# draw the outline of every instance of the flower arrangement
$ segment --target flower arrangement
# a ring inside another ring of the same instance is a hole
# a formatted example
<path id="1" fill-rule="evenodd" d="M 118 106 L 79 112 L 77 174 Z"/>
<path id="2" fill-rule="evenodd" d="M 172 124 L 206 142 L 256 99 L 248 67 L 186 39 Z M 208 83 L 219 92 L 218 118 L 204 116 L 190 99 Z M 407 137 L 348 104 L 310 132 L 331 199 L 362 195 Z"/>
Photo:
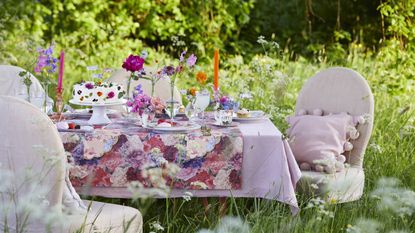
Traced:
<path id="1" fill-rule="evenodd" d="M 239 106 L 238 102 L 235 101 L 230 97 L 224 95 L 217 99 L 216 104 L 216 109 L 219 110 L 237 110 L 237 109 Z"/>
<path id="2" fill-rule="evenodd" d="M 53 57 L 54 48 L 54 44 L 53 41 L 49 47 L 45 49 L 41 48 L 38 48 L 37 51 L 39 53 L 35 68 L 34 69 L 35 73 L 41 77 L 41 82 L 45 92 L 44 96 L 43 111 L 47 114 L 48 87 L 51 82 L 49 78 L 50 74 L 55 73 L 56 71 L 58 58 Z"/>
<path id="3" fill-rule="evenodd" d="M 177 66 L 172 65 L 164 66 L 162 69 L 161 74 L 164 76 L 168 76 L 170 79 L 171 90 L 170 111 L 170 117 L 173 118 L 174 116 L 174 92 L 175 82 L 177 78 L 183 75 L 188 72 L 193 71 L 197 60 L 197 57 L 193 54 L 191 54 L 186 60 L 185 56 L 187 52 L 188 51 L 184 51 L 180 54 L 179 61 L 179 62 Z"/>
<path id="4" fill-rule="evenodd" d="M 133 94 L 133 97 L 127 101 L 127 106 L 131 108 L 131 112 L 134 112 L 139 113 L 140 117 L 144 111 L 147 110 L 151 112 L 153 112 L 157 114 L 161 114 L 164 110 L 165 106 L 164 102 L 158 97 L 151 97 L 145 94 L 141 88 L 141 84 L 140 84 L 138 85 L 137 85 Z"/>

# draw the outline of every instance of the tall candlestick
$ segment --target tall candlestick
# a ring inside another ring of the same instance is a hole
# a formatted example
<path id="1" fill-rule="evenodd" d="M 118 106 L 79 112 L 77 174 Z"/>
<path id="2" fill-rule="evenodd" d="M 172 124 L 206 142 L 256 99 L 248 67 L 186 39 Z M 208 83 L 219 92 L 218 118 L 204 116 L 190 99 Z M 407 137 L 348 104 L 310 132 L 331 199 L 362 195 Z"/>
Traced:
<path id="1" fill-rule="evenodd" d="M 58 92 L 62 92 L 62 84 L 64 68 L 64 52 L 62 49 L 60 56 L 60 63 L 59 72 L 58 81 L 57 90 Z"/>
<path id="2" fill-rule="evenodd" d="M 219 77 L 219 51 L 220 50 L 216 49 L 214 51 L 214 90 L 218 91 L 218 85 L 219 85 L 218 81 Z"/>

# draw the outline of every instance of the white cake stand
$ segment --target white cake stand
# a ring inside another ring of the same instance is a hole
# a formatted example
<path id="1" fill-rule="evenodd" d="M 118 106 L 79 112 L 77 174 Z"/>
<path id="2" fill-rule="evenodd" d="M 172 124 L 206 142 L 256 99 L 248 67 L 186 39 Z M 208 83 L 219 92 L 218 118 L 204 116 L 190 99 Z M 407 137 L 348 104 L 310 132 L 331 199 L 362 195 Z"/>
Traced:
<path id="1" fill-rule="evenodd" d="M 69 103 L 76 105 L 83 106 L 88 106 L 92 107 L 93 112 L 91 117 L 88 121 L 88 124 L 93 125 L 105 125 L 111 123 L 111 121 L 108 117 L 106 112 L 106 108 L 110 106 L 113 106 L 125 104 L 127 102 L 124 100 L 120 100 L 119 102 L 111 103 L 100 104 L 88 103 L 83 103 L 72 99 L 68 101 L 70 102 Z"/>

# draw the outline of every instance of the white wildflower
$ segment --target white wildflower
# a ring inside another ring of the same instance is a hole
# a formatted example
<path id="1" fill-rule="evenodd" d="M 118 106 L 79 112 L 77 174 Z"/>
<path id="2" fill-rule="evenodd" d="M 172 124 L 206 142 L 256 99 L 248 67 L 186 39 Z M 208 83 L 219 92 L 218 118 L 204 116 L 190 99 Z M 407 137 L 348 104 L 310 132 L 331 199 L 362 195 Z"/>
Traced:
<path id="1" fill-rule="evenodd" d="M 187 191 L 183 194 L 182 198 L 183 196 L 183 198 L 186 202 L 191 200 L 192 196 L 193 198 L 193 193 L 192 193 L 188 191 Z"/>
<path id="2" fill-rule="evenodd" d="M 150 223 L 150 229 L 154 230 L 154 232 L 160 232 L 164 231 L 164 227 L 162 226 L 161 225 L 158 221 L 153 221 L 155 222 Z"/>
<path id="3" fill-rule="evenodd" d="M 258 43 L 262 45 L 262 44 L 266 44 L 269 42 L 267 41 L 266 41 L 264 36 L 260 35 L 257 40 L 257 44 Z"/>

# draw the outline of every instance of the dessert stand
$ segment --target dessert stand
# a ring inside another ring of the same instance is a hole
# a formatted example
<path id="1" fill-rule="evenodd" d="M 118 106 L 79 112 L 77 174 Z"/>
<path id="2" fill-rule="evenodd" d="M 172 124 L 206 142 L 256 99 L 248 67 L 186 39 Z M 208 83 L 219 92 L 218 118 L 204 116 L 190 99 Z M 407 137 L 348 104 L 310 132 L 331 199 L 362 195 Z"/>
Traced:
<path id="1" fill-rule="evenodd" d="M 83 106 L 88 106 L 92 107 L 93 112 L 92 115 L 88 121 L 88 124 L 93 125 L 105 125 L 111 123 L 111 120 L 108 118 L 106 110 L 107 107 L 121 105 L 125 104 L 126 100 L 122 100 L 118 102 L 110 103 L 99 104 L 89 103 L 85 103 L 79 102 L 73 99 L 68 101 L 70 102 L 69 103 L 76 105 Z"/>

